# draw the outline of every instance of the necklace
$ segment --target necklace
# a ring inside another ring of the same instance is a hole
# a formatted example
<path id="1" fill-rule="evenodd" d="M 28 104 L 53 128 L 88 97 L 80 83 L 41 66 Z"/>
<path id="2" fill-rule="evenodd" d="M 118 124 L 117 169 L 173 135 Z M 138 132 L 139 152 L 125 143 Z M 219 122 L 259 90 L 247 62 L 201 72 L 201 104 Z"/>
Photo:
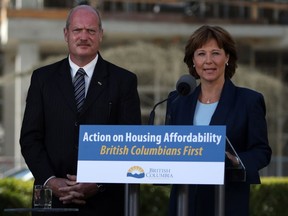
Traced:
<path id="1" fill-rule="evenodd" d="M 215 96 L 217 97 L 207 98 L 207 99 L 203 97 L 202 97 L 201 101 L 206 104 L 214 103 L 215 102 L 219 100 L 219 96 Z"/>
<path id="2" fill-rule="evenodd" d="M 199 97 L 200 101 L 202 101 L 202 103 L 209 104 L 214 103 L 219 100 L 220 96 L 216 94 L 214 96 L 212 93 L 212 97 L 210 94 L 211 97 L 204 97 L 202 93 L 201 93 Z"/>

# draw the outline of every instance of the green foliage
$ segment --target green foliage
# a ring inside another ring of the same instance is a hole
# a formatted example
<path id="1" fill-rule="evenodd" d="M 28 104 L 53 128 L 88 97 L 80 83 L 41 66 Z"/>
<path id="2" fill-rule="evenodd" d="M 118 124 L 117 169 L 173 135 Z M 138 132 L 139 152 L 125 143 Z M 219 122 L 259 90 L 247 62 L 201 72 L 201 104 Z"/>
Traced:
<path id="1" fill-rule="evenodd" d="M 3 178 L 5 179 L 0 179 L 0 216 L 4 215 L 3 213 L 4 209 L 9 208 L 31 208 L 31 201 L 32 197 L 31 197 L 33 185 L 33 181 L 24 181 L 12 178 Z M 17 215 L 11 213 L 10 216 Z"/>
<path id="2" fill-rule="evenodd" d="M 139 215 L 142 216 L 164 216 L 168 215 L 169 196 L 170 192 L 170 186 L 154 185 L 143 184 L 140 188 L 140 204 Z"/>
<path id="3" fill-rule="evenodd" d="M 250 206 L 250 216 L 284 216 L 288 215 L 288 210 L 287 206 L 288 200 L 288 178 L 280 178 L 270 177 L 268 178 L 262 178 L 262 185 L 254 185 L 251 187 Z"/>
<path id="4" fill-rule="evenodd" d="M 262 184 L 258 185 L 251 185 L 250 206 L 250 216 L 284 216 L 288 215 L 288 210 L 287 206 L 288 200 L 288 178 L 270 177 L 262 178 Z M 140 216 L 167 216 L 168 213 L 170 186 L 141 185 L 140 193 L 140 208 L 139 212 Z"/>
<path id="5" fill-rule="evenodd" d="M 250 208 L 250 216 L 284 216 L 288 215 L 288 210 L 287 206 L 288 200 L 288 178 L 276 178 L 271 177 L 267 178 L 262 178 L 262 185 L 251 185 Z M 0 179 L 0 216 L 3 216 L 3 210 L 7 208 L 31 208 L 31 205 L 33 181 L 23 181 L 11 178 Z M 140 187 L 140 203 L 139 216 L 168 216 L 169 202 L 170 186 L 142 184 Z M 13 216 L 17 214 L 9 213 L 9 216 Z"/>

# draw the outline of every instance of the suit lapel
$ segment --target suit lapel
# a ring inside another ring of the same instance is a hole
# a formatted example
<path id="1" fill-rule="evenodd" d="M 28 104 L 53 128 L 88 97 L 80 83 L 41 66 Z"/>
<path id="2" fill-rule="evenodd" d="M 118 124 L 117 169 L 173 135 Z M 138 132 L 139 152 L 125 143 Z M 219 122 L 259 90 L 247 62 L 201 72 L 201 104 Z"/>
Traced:
<path id="1" fill-rule="evenodd" d="M 192 125 L 193 123 L 194 115 L 198 98 L 198 96 L 200 92 L 200 86 L 197 86 L 194 93 L 188 96 L 180 96 L 170 103 L 173 104 L 173 103 L 176 105 L 173 105 L 175 110 L 174 111 L 177 117 L 175 119 L 176 122 L 174 122 L 175 124 L 186 125 Z"/>
<path id="2" fill-rule="evenodd" d="M 231 110 L 234 103 L 235 97 L 235 93 L 236 89 L 234 85 L 230 79 L 226 79 L 224 84 L 219 102 L 217 107 L 213 115 L 211 120 L 210 125 L 226 125 L 227 123 L 227 119 L 229 115 L 230 110 Z"/>
<path id="3" fill-rule="evenodd" d="M 76 105 L 74 95 L 74 90 L 73 86 L 72 81 L 70 70 L 69 61 L 68 63 L 68 58 L 64 59 L 63 61 L 61 65 L 60 63 L 59 70 L 59 79 L 56 79 L 55 81 L 59 87 L 60 91 L 63 96 L 64 99 L 68 104 L 71 109 L 76 112 Z"/>
<path id="4" fill-rule="evenodd" d="M 187 105 L 189 105 L 182 111 L 184 111 L 182 116 L 185 123 L 185 125 L 193 125 L 193 121 L 196 107 L 200 91 L 200 86 L 198 86 L 195 90 L 195 94 L 193 94 L 187 97 L 184 96 L 187 101 Z"/>
<path id="5" fill-rule="evenodd" d="M 84 113 L 91 104 L 108 85 L 108 72 L 107 65 L 103 59 L 99 54 L 98 60 L 93 73 L 88 91 L 86 97 L 81 113 Z M 64 100 L 68 103 L 69 107 L 77 114 L 77 110 L 74 95 L 74 90 L 70 71 L 70 67 L 69 63 L 68 58 L 66 58 L 59 67 L 59 73 L 56 74 L 60 75 L 55 80 L 55 81 L 59 87 L 60 91 L 63 96 Z"/>
<path id="6" fill-rule="evenodd" d="M 188 96 L 182 97 L 181 96 L 173 102 L 171 104 L 175 103 L 174 111 L 177 116 L 175 119 L 175 124 L 191 125 L 193 122 L 196 107 L 199 96 L 201 89 L 201 85 L 202 84 L 198 85 L 193 94 Z M 236 89 L 234 85 L 231 81 L 232 80 L 227 79 L 225 82 L 218 105 L 211 119 L 210 124 L 211 125 L 226 125 L 228 117 L 234 103 L 235 97 L 235 93 Z"/>
<path id="7" fill-rule="evenodd" d="M 97 98 L 104 90 L 105 89 L 107 89 L 108 81 L 108 72 L 107 65 L 99 53 L 98 60 L 93 73 L 86 97 L 81 113 L 84 113 L 88 108 Z"/>

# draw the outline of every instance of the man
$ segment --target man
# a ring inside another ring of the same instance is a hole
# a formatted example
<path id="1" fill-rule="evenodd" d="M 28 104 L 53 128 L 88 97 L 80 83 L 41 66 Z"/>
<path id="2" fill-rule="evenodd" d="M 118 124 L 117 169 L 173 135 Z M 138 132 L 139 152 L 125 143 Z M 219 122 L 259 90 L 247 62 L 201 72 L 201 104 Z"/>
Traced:
<path id="1" fill-rule="evenodd" d="M 55 63 L 38 69 L 33 72 L 27 98 L 20 139 L 21 151 L 29 168 L 35 177 L 35 184 L 44 184 L 50 187 L 53 193 L 52 208 L 79 208 L 78 215 L 88 216 L 93 215 L 102 216 L 100 215 L 119 216 L 124 215 L 124 184 L 116 184 L 76 183 L 79 124 L 106 124 L 116 125 L 141 124 L 140 102 L 137 89 L 137 79 L 136 75 L 105 60 L 100 56 L 99 49 L 103 34 L 101 19 L 97 10 L 87 5 L 79 5 L 72 9 L 68 16 L 64 33 L 65 40 L 68 44 L 69 54 L 67 58 Z M 78 81 L 77 76 L 81 77 L 77 72 L 80 67 L 86 83 Z M 79 83 L 73 85 L 73 82 Z"/>

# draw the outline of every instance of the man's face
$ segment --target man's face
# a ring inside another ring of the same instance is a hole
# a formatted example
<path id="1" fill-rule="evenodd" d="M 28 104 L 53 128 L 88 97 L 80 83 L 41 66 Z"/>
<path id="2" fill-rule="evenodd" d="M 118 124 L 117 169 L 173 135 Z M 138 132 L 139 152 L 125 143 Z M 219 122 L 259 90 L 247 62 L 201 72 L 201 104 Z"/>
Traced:
<path id="1" fill-rule="evenodd" d="M 83 66 L 93 60 L 98 52 L 103 35 L 103 30 L 99 28 L 99 18 L 95 11 L 90 10 L 86 8 L 82 8 L 73 12 L 73 13 L 70 19 L 70 23 L 69 28 L 64 28 L 64 33 L 65 41 L 67 42 L 71 60 L 80 66 Z"/>

